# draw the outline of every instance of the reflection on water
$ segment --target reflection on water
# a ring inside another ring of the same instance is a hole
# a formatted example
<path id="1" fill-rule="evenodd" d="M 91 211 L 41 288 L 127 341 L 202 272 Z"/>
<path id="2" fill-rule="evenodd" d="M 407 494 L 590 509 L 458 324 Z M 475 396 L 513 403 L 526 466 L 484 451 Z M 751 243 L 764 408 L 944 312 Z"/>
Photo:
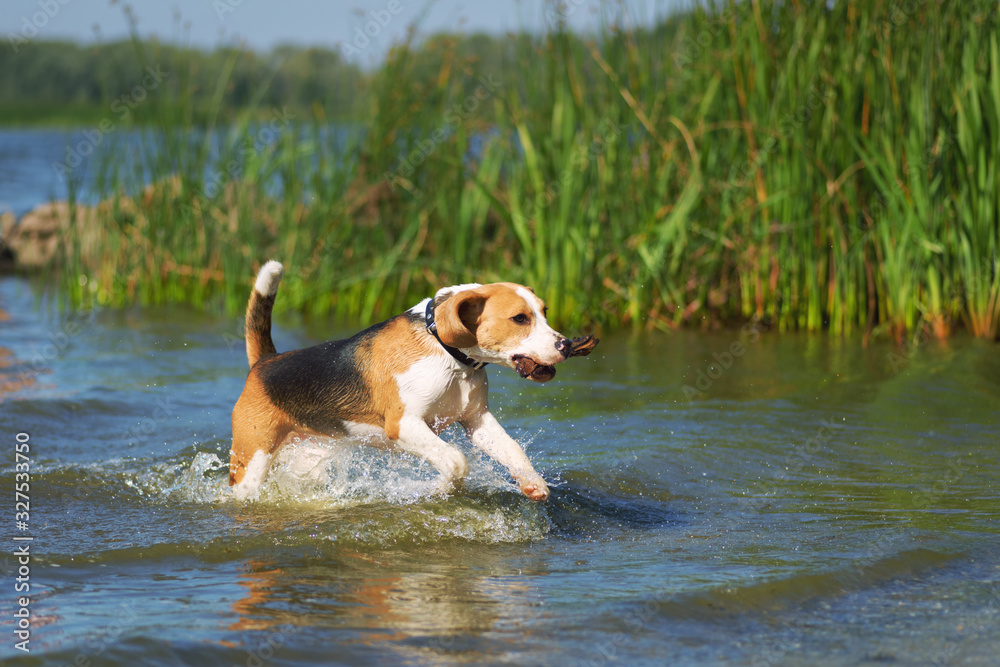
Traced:
<path id="1" fill-rule="evenodd" d="M 37 369 L 31 369 L 23 359 L 19 359 L 9 348 L 0 345 L 0 403 L 2 403 L 5 396 L 31 388 L 35 383 Z M 9 326 L 10 316 L 2 307 L 0 302 L 0 326 Z"/>
<path id="2" fill-rule="evenodd" d="M 490 570 L 476 572 L 465 566 L 456 567 L 441 563 L 390 562 L 365 553 L 345 549 L 340 561 L 300 567 L 291 571 L 277 566 L 274 561 L 248 561 L 238 581 L 247 594 L 231 605 L 238 619 L 228 630 L 283 634 L 308 629 L 350 630 L 354 637 L 349 643 L 376 650 L 390 642 L 396 658 L 416 659 L 420 654 L 453 652 L 472 637 L 501 630 L 500 623 L 519 617 L 524 606 L 532 602 L 533 586 L 510 569 L 503 559 L 493 559 Z M 468 652 L 482 659 L 489 657 L 470 648 Z M 497 570 L 506 571 L 506 576 L 497 576 Z M 309 599 L 303 600 L 303 591 L 308 591 Z"/>
<path id="3" fill-rule="evenodd" d="M 566 364 L 555 381 L 539 387 L 497 368 L 491 371 L 492 405 L 552 485 L 552 499 L 541 506 L 522 497 L 504 471 L 466 446 L 458 430 L 445 434 L 469 453 L 471 476 L 466 491 L 444 500 L 429 495 L 434 473 L 425 463 L 354 442 L 308 439 L 284 451 L 258 503 L 232 502 L 226 480 L 231 408 L 247 374 L 242 349 L 230 341 L 237 322 L 176 307 L 99 312 L 83 317 L 35 309 L 32 291 L 19 279 L 3 279 L 0 367 L 2 433 L 30 432 L 36 448 L 32 487 L 37 652 L 24 664 L 73 664 L 81 656 L 101 664 L 440 664 L 444 663 L 695 664 L 990 664 L 1000 648 L 1000 607 L 996 425 L 1000 394 L 1000 357 L 995 346 L 963 339 L 923 344 L 903 355 L 883 344 L 762 332 L 738 355 L 726 356 L 741 332 L 607 338 L 588 359 Z M 279 349 L 292 349 L 331 335 L 325 322 L 281 326 L 274 330 Z M 62 343 L 31 364 L 53 337 Z M 0 482 L 10 488 L 14 473 L 8 467 Z M 15 384 L 27 367 L 35 381 Z"/>

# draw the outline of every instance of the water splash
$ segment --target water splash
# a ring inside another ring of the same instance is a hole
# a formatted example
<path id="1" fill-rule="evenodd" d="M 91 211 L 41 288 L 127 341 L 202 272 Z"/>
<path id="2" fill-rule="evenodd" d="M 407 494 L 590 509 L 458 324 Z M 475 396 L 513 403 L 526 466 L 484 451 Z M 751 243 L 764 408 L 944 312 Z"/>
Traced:
<path id="1" fill-rule="evenodd" d="M 435 498 L 436 471 L 428 462 L 419 460 L 412 456 L 369 446 L 361 440 L 348 438 L 337 439 L 312 436 L 293 440 L 277 454 L 259 497 L 262 502 L 282 502 L 323 503 L 329 506 L 342 507 L 376 503 L 410 504 Z M 469 470 L 463 494 L 489 494 L 516 489 L 505 473 L 500 472 L 492 462 L 476 452 L 467 452 Z"/>
<path id="2" fill-rule="evenodd" d="M 317 539 L 333 544 L 382 545 L 420 544 L 451 539 L 492 544 L 541 540 L 554 529 L 547 506 L 526 499 L 501 467 L 480 452 L 465 449 L 470 469 L 463 490 L 446 497 L 435 493 L 437 471 L 427 462 L 405 454 L 370 447 L 359 440 L 306 437 L 288 443 L 276 456 L 268 476 L 255 499 L 243 503 L 234 499 L 228 481 L 228 458 L 223 441 L 196 443 L 168 460 L 121 458 L 83 464 L 51 464 L 46 473 L 51 487 L 58 487 L 66 501 L 104 505 L 110 496 L 124 507 L 143 513 L 151 507 L 181 512 L 185 506 L 198 505 L 202 511 L 218 509 L 239 522 L 238 541 L 222 540 L 234 554 L 253 548 L 259 538 L 272 547 L 276 538 L 289 544 L 315 544 Z"/>
<path id="3" fill-rule="evenodd" d="M 306 505 L 332 508 L 374 504 L 404 505 L 443 498 L 433 493 L 438 472 L 428 463 L 409 455 L 372 447 L 357 439 L 311 436 L 294 439 L 279 451 L 259 492 L 251 502 L 268 505 Z M 218 451 L 205 451 L 197 445 L 173 459 L 160 462 L 117 459 L 78 466 L 57 466 L 53 473 L 87 478 L 92 485 L 102 487 L 122 485 L 140 496 L 153 500 L 201 503 L 234 502 L 228 481 L 228 459 L 224 460 Z M 470 469 L 461 496 L 487 496 L 508 491 L 520 495 L 511 479 L 489 459 L 477 451 L 466 451 Z"/>

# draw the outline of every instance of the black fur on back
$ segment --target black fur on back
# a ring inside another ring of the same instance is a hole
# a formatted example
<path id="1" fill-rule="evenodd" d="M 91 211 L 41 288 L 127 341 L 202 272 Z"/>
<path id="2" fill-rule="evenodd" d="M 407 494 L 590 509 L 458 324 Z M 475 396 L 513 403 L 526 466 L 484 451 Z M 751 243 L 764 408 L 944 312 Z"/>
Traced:
<path id="1" fill-rule="evenodd" d="M 362 379 L 362 364 L 372 356 L 364 352 L 374 338 L 392 319 L 373 326 L 347 339 L 327 342 L 311 347 L 261 358 L 255 368 L 260 375 L 266 394 L 275 405 L 284 410 L 300 423 L 319 432 L 330 433 L 344 433 L 343 420 L 351 416 L 369 413 L 372 402 L 371 392 Z"/>

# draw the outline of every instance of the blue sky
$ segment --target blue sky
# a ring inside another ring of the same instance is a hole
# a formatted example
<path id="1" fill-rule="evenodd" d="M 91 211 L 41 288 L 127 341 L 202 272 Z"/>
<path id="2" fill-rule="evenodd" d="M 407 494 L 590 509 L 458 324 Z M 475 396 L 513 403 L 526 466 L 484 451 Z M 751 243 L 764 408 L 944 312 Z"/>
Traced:
<path id="1" fill-rule="evenodd" d="M 126 3 L 104 0 L 4 0 L 4 10 L 0 14 L 0 34 L 7 43 L 13 38 L 64 39 L 87 42 L 118 39 L 128 35 L 123 9 L 125 3 L 133 9 L 141 34 L 203 47 L 240 41 L 258 50 L 266 50 L 281 42 L 339 48 L 354 61 L 365 66 L 377 63 L 391 44 L 402 39 L 415 21 L 421 34 L 445 30 L 501 32 L 509 30 L 542 28 L 552 16 L 553 3 L 542 0 L 286 0 L 279 2 L 262 0 L 136 0 Z M 573 28 L 584 31 L 593 29 L 605 14 L 617 12 L 622 3 L 597 0 L 563 0 L 562 11 Z M 632 0 L 626 4 L 633 20 L 644 24 L 690 2 L 686 0 Z"/>

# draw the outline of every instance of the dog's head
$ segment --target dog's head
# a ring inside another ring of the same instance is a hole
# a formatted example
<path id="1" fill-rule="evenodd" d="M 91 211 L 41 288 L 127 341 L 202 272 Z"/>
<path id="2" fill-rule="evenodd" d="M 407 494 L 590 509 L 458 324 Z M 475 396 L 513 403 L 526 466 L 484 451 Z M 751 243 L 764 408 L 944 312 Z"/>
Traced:
<path id="1" fill-rule="evenodd" d="M 464 286 L 442 290 L 435 299 L 435 318 L 439 337 L 445 344 L 459 349 L 475 360 L 514 368 L 523 376 L 538 382 L 549 381 L 555 374 L 554 365 L 566 359 L 571 351 L 571 343 L 566 337 L 552 329 L 546 321 L 546 305 L 530 288 L 512 283 L 496 283 L 486 285 Z"/>

